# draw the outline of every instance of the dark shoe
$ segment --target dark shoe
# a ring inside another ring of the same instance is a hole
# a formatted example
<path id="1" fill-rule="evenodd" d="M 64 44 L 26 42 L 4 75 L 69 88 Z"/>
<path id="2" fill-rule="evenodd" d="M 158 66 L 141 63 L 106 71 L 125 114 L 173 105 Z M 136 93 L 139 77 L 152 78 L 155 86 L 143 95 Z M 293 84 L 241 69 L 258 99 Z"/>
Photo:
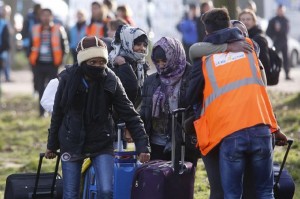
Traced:
<path id="1" fill-rule="evenodd" d="M 288 75 L 285 79 L 289 81 L 294 80 L 290 77 Z"/>

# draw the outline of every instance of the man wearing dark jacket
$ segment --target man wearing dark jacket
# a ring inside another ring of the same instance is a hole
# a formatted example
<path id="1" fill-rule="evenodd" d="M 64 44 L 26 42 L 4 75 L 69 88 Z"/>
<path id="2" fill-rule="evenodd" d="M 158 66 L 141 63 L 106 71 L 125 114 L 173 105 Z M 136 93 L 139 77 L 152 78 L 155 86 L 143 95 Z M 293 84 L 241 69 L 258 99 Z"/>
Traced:
<path id="1" fill-rule="evenodd" d="M 283 58 L 283 65 L 286 77 L 286 80 L 291 80 L 290 76 L 289 75 L 290 68 L 288 58 L 288 39 L 289 25 L 289 21 L 284 15 L 285 11 L 285 7 L 283 5 L 279 5 L 277 9 L 277 16 L 276 16 L 269 21 L 269 24 L 266 33 L 273 41 L 277 52 L 282 52 Z"/>
<path id="2" fill-rule="evenodd" d="M 147 162 L 150 158 L 150 148 L 148 138 L 145 131 L 143 123 L 140 117 L 129 100 L 119 79 L 107 66 L 108 58 L 107 48 L 104 42 L 96 37 L 84 37 L 77 47 L 77 57 L 78 63 L 67 69 L 60 76 L 60 80 L 57 92 L 55 98 L 48 139 L 46 154 L 46 158 L 55 158 L 54 152 L 59 149 L 62 154 L 62 170 L 64 178 L 64 189 L 63 198 L 68 199 L 79 199 L 81 169 L 84 157 L 91 157 L 93 167 L 95 168 L 99 198 L 104 199 L 111 199 L 112 195 L 114 152 L 113 144 L 114 138 L 114 126 L 112 116 L 112 108 L 126 124 L 126 128 L 130 131 L 135 144 L 138 155 L 141 162 Z"/>

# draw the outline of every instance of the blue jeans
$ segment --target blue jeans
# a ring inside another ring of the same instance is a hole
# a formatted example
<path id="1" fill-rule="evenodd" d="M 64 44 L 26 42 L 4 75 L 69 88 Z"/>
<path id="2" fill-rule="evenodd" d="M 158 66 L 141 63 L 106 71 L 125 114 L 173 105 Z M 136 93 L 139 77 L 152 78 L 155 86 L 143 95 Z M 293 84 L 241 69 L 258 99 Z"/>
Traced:
<path id="1" fill-rule="evenodd" d="M 92 164 L 95 170 L 97 185 L 97 199 L 112 199 L 113 187 L 113 180 L 114 158 L 112 155 L 107 154 L 103 154 L 95 157 L 90 160 L 92 160 Z M 81 170 L 83 161 L 62 161 L 63 188 L 63 199 L 80 199 L 80 188 Z"/>
<path id="2" fill-rule="evenodd" d="M 224 138 L 220 147 L 220 154 L 219 158 L 222 187 L 223 187 L 225 199 L 239 199 L 242 197 L 243 189 L 243 176 L 245 171 L 246 163 L 248 163 L 247 167 L 255 177 L 253 178 L 254 182 L 256 197 L 259 199 L 273 199 L 273 180 L 272 139 L 271 133 L 268 126 L 256 126 L 238 131 Z"/>

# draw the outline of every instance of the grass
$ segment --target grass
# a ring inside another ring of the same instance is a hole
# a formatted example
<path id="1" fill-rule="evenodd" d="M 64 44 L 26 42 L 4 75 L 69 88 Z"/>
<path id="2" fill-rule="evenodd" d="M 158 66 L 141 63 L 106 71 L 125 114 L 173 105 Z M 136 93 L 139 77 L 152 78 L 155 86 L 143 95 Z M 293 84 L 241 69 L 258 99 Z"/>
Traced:
<path id="1" fill-rule="evenodd" d="M 6 98 L 3 96 L 0 106 L 0 133 L 1 137 L 0 142 L 0 198 L 3 198 L 5 186 L 5 180 L 7 176 L 13 173 L 36 172 L 39 155 L 38 154 L 45 151 L 47 136 L 47 131 L 50 122 L 50 118 L 38 118 L 38 104 L 37 100 L 33 100 L 30 96 L 19 96 L 11 98 Z M 296 184 L 296 193 L 294 198 L 300 198 L 300 191 L 298 188 L 300 184 L 300 147 L 299 143 L 300 137 L 300 93 L 296 94 L 292 94 L 273 92 L 269 94 L 272 102 L 280 125 L 283 131 L 291 138 L 295 140 L 287 162 L 286 167 L 290 172 L 294 179 Z M 209 186 L 203 163 L 200 159 L 196 172 L 195 191 L 195 199 L 207 199 L 209 196 Z M 275 161 L 281 161 L 285 151 L 283 147 L 275 147 Z M 43 163 L 43 171 L 52 171 L 55 161 L 48 160 Z"/>

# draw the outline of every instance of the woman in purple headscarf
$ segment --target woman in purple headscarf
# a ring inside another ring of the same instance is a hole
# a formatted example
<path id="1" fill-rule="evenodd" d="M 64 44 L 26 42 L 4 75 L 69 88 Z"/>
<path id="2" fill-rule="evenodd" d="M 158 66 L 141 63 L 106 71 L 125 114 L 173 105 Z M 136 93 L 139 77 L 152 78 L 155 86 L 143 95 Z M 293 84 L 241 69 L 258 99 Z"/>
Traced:
<path id="1" fill-rule="evenodd" d="M 174 109 L 186 107 L 185 95 L 188 84 L 188 78 L 191 67 L 189 63 L 186 61 L 186 57 L 184 49 L 181 43 L 176 39 L 167 37 L 163 37 L 154 44 L 151 58 L 156 67 L 157 72 L 149 76 L 144 83 L 142 95 L 142 105 L 140 113 L 145 125 L 146 131 L 150 137 L 151 147 L 152 150 L 151 155 L 152 159 L 171 160 L 171 113 Z M 196 158 L 191 153 L 186 152 L 188 161 L 196 162 Z"/>

